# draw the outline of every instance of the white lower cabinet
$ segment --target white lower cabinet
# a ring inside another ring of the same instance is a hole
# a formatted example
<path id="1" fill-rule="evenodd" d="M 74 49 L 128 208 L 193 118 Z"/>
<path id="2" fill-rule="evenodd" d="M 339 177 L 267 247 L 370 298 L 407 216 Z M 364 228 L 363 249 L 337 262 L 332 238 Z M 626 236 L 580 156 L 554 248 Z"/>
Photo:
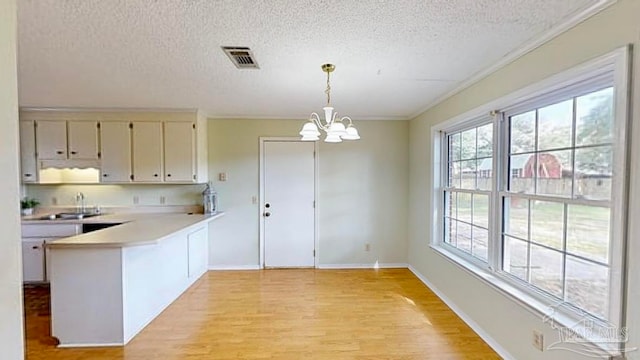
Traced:
<path id="1" fill-rule="evenodd" d="M 134 246 L 115 247 L 111 246 L 62 247 L 51 245 L 52 282 L 51 291 L 52 334 L 60 341 L 60 347 L 107 346 L 121 346 L 127 343 L 206 272 L 208 251 L 208 225 L 185 229 L 163 238 L 156 243 Z"/>
<path id="2" fill-rule="evenodd" d="M 33 238 L 35 239 L 26 239 L 22 241 L 23 269 L 23 282 L 43 282 L 46 280 L 45 273 L 45 254 L 44 239 Z"/>
<path id="3" fill-rule="evenodd" d="M 22 252 L 23 282 L 48 282 L 51 275 L 49 257 L 49 253 L 45 243 L 58 239 L 79 234 L 81 231 L 81 225 L 75 224 L 29 224 L 27 225 L 22 225 Z"/>

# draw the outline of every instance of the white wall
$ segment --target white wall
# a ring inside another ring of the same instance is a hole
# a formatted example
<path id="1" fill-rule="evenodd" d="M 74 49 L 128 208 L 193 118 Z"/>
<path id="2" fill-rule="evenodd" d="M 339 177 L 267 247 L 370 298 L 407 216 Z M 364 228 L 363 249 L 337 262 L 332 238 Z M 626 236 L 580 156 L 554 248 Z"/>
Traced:
<path id="1" fill-rule="evenodd" d="M 431 158 L 430 127 L 434 125 L 566 69 L 630 43 L 640 50 L 640 0 L 619 0 L 617 4 L 574 28 L 417 117 L 410 123 L 410 176 L 409 263 L 511 355 L 518 359 L 587 359 L 574 353 L 563 351 L 552 351 L 540 352 L 531 346 L 532 329 L 543 330 L 547 344 L 557 340 L 557 333 L 542 323 L 541 318 L 529 312 L 509 298 L 499 293 L 431 250 L 428 245 L 430 240 L 430 196 L 432 163 Z M 637 261 L 640 257 L 640 224 L 636 221 L 630 221 L 629 254 L 630 258 L 627 325 L 630 329 L 630 346 L 640 346 L 640 308 L 636 307 L 640 292 L 640 265 Z M 634 137 L 632 141 L 632 169 L 630 203 L 632 207 L 631 219 L 640 219 L 640 126 L 636 123 L 640 117 L 640 101 L 635 94 L 634 118 Z M 640 79 L 637 75 L 633 81 L 634 93 L 640 95 Z M 629 359 L 640 359 L 640 351 L 628 354 Z M 640 56 L 635 56 L 635 69 L 640 69 Z"/>
<path id="2" fill-rule="evenodd" d="M 319 193 L 317 201 L 319 214 L 319 261 L 321 265 L 344 264 L 406 263 L 407 245 L 408 173 L 408 121 L 361 121 L 357 124 L 362 140 L 335 144 L 320 143 L 318 155 L 319 165 Z M 252 204 L 252 196 L 259 196 L 259 136 L 296 136 L 305 121 L 287 120 L 209 120 L 209 147 L 210 177 L 219 193 L 221 210 L 227 212 L 225 216 L 211 223 L 210 227 L 211 247 L 210 265 L 217 267 L 256 267 L 259 263 L 259 229 L 258 204 Z M 228 177 L 226 182 L 217 181 L 219 172 L 226 172 Z M 371 243 L 371 252 L 365 252 L 365 243 Z"/>
<path id="3" fill-rule="evenodd" d="M 4 359 L 20 359 L 24 357 L 23 342 L 22 296 L 21 283 L 22 279 L 21 262 L 21 249 L 19 220 L 18 151 L 18 105 L 17 82 L 16 45 L 16 0 L 0 0 L 0 120 L 2 128 L 0 132 L 0 168 L 3 172 L 0 176 L 0 197 L 3 203 L 0 207 L 0 347 Z"/>

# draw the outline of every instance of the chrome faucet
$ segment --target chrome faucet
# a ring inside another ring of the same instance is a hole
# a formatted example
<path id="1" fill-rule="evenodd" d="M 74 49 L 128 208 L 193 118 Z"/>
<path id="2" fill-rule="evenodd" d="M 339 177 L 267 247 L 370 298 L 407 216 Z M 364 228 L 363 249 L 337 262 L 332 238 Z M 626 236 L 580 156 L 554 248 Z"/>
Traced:
<path id="1" fill-rule="evenodd" d="M 86 209 L 85 206 L 85 196 L 82 192 L 78 192 L 76 195 L 76 212 L 79 213 L 84 213 Z"/>

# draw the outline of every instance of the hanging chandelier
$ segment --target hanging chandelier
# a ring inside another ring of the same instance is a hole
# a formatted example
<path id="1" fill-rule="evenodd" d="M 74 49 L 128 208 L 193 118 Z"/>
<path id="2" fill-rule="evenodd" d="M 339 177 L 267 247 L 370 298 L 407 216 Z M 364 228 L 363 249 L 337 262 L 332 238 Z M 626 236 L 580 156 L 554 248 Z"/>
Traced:
<path id="1" fill-rule="evenodd" d="M 331 98 L 330 93 L 331 89 L 330 84 L 330 73 L 335 70 L 335 65 L 331 64 L 322 64 L 322 70 L 327 73 L 327 86 L 325 92 L 327 96 L 327 105 L 323 108 L 325 115 L 324 123 L 318 114 L 314 112 L 310 114 L 309 121 L 305 123 L 299 134 L 302 136 L 302 141 L 315 141 L 319 140 L 320 133 L 318 129 L 319 128 L 326 132 L 325 142 L 336 143 L 342 142 L 342 140 L 356 140 L 360 139 L 357 129 L 353 126 L 351 118 L 346 116 L 339 118 L 330 103 Z M 348 126 L 344 126 L 348 120 Z"/>

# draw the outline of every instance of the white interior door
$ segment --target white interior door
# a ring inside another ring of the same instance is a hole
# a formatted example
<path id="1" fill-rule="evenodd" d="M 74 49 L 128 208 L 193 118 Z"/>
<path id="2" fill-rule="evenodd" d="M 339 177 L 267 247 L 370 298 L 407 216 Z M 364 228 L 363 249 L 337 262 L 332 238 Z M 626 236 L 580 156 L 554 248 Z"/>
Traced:
<path id="1" fill-rule="evenodd" d="M 264 249 L 264 267 L 313 267 L 315 256 L 315 159 L 313 142 L 286 141 L 264 141 L 263 146 L 263 194 L 262 209 Z"/>

